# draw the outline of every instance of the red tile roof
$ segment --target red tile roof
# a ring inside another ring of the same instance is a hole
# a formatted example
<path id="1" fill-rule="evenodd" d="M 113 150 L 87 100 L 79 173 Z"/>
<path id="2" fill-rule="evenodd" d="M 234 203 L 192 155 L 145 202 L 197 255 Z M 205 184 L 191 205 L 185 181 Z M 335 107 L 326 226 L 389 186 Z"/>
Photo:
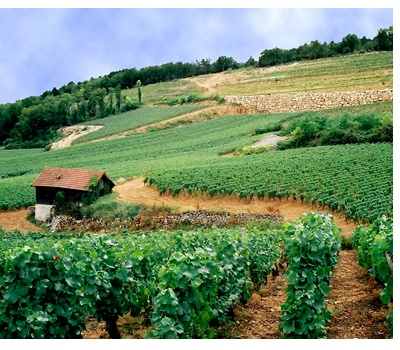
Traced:
<path id="1" fill-rule="evenodd" d="M 79 190 L 87 191 L 89 186 L 92 179 L 98 182 L 103 176 L 107 178 L 114 185 L 107 174 L 102 171 L 97 171 L 80 169 L 68 168 L 55 168 L 45 167 L 41 174 L 34 180 L 31 186 L 36 187 L 51 187 L 68 189 Z"/>

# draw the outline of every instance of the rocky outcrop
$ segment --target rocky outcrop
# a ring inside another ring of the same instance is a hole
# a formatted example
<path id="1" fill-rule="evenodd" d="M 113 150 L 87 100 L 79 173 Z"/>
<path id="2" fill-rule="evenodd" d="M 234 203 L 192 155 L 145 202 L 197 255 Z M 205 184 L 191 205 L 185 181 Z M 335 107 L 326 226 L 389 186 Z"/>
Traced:
<path id="1" fill-rule="evenodd" d="M 325 92 L 321 93 L 278 94 L 274 95 L 244 96 L 225 96 L 225 101 L 234 105 L 242 106 L 246 111 L 246 113 L 258 113 L 262 112 L 275 113 L 282 113 L 302 111 L 314 111 L 324 109 L 369 104 L 377 102 L 389 101 L 393 101 L 393 89 L 385 89 L 383 90 L 351 91 Z"/>

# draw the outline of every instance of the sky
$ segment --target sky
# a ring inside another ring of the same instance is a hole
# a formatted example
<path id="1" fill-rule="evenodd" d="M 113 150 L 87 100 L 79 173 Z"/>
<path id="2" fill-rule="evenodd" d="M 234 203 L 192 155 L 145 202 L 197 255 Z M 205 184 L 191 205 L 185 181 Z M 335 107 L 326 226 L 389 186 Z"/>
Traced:
<path id="1" fill-rule="evenodd" d="M 140 68 L 172 62 L 193 63 L 207 58 L 214 62 L 221 56 L 232 57 L 236 62 L 244 63 L 251 57 L 257 60 L 263 50 L 274 48 L 291 49 L 314 40 L 339 42 L 348 34 L 355 34 L 360 38 L 364 36 L 371 39 L 376 36 L 378 29 L 393 25 L 393 5 L 382 8 L 295 8 L 288 7 L 274 8 L 251 7 L 247 8 L 230 7 L 164 7 L 150 6 L 153 2 L 146 2 L 146 7 L 130 8 L 119 4 L 118 0 L 113 2 L 114 8 L 96 8 L 79 1 L 80 7 L 74 7 L 74 1 L 65 2 L 71 7 L 48 7 L 45 2 L 34 8 L 18 7 L 18 0 L 14 0 L 12 7 L 2 4 L 0 10 L 0 104 L 12 102 L 31 96 L 39 96 L 44 92 L 67 84 L 72 81 L 76 83 L 81 82 L 127 68 Z M 218 2 L 209 2 L 215 6 Z M 246 5 L 252 4 L 251 0 Z"/>

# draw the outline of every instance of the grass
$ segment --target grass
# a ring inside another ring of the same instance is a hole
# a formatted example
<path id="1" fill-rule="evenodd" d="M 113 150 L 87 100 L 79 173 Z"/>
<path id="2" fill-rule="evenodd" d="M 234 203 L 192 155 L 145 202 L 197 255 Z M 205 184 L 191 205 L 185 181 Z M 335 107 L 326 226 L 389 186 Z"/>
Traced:
<path id="1" fill-rule="evenodd" d="M 251 95 L 270 94 L 337 91 L 346 90 L 368 90 L 393 88 L 393 52 L 388 52 L 354 55 L 300 62 L 268 68 L 244 69 L 226 76 L 227 80 L 217 89 L 221 95 Z"/>
<path id="2" fill-rule="evenodd" d="M 116 194 L 112 193 L 112 194 L 99 198 L 97 201 L 86 207 L 82 207 L 81 211 L 83 216 L 88 217 L 95 219 L 99 219 L 112 220 L 117 218 L 121 220 L 134 220 L 139 213 L 141 208 L 139 204 L 132 204 L 119 201 L 116 200 Z"/>
<path id="3" fill-rule="evenodd" d="M 154 84 L 148 85 L 144 85 L 141 87 L 142 95 L 142 100 L 144 104 L 149 105 L 157 104 L 163 101 L 170 99 L 177 98 L 199 92 L 195 85 L 187 80 L 181 79 L 168 82 L 162 82 Z M 137 88 L 132 89 L 124 90 L 122 94 L 134 100 L 137 100 Z"/>

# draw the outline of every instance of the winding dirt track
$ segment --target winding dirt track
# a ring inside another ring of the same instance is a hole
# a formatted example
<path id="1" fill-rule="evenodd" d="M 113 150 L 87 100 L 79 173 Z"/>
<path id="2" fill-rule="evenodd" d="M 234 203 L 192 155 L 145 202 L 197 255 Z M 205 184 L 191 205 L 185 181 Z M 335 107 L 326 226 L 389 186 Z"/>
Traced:
<path id="1" fill-rule="evenodd" d="M 160 196 L 157 190 L 144 184 L 143 178 L 136 178 L 118 185 L 113 190 L 119 194 L 117 198 L 123 201 L 143 204 L 149 206 L 164 206 L 172 208 L 179 212 L 196 210 L 219 211 L 227 211 L 235 213 L 248 213 L 269 214 L 273 213 L 281 215 L 287 221 L 297 220 L 298 217 L 309 211 L 322 210 L 329 212 L 325 209 L 318 208 L 305 205 L 299 201 L 295 201 L 283 199 L 281 201 L 277 200 L 265 200 L 254 199 L 249 202 L 243 199 L 224 197 L 208 197 L 182 195 L 176 196 L 166 195 Z M 334 217 L 335 224 L 342 229 L 343 236 L 350 236 L 356 225 L 352 222 L 346 222 L 342 214 L 334 213 L 330 212 Z"/>

